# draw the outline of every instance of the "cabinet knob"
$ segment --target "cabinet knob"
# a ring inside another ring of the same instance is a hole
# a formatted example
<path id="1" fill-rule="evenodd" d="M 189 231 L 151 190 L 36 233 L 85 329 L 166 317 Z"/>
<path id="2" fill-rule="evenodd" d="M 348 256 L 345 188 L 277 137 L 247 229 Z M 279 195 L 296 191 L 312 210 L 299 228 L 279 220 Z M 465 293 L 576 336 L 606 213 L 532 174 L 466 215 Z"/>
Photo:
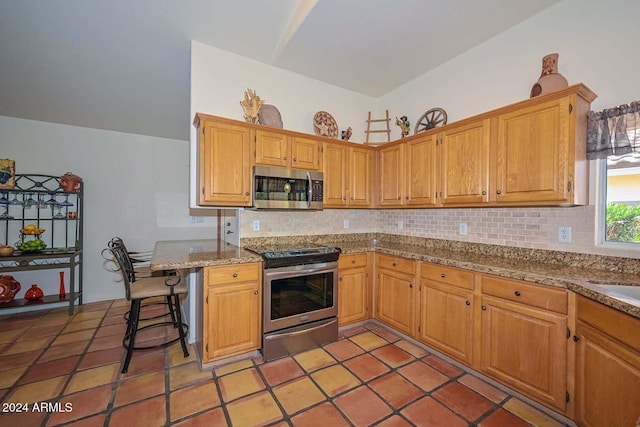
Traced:
<path id="1" fill-rule="evenodd" d="M 578 336 L 574 335 L 573 338 L 574 342 L 578 342 L 580 339 Z"/>
<path id="2" fill-rule="evenodd" d="M 469 300 L 466 300 L 465 303 L 468 307 L 471 303 Z"/>
<path id="3" fill-rule="evenodd" d="M 441 273 L 440 277 L 443 278 L 445 278 L 446 274 L 445 273 Z"/>
<path id="4" fill-rule="evenodd" d="M 343 277 L 339 277 L 339 281 L 343 281 Z"/>
<path id="5" fill-rule="evenodd" d="M 343 200 L 345 200 L 346 202 L 347 199 L 345 195 L 343 198 Z"/>
<path id="6" fill-rule="evenodd" d="M 396 267 L 397 265 L 394 261 L 392 264 L 393 267 Z"/>
<path id="7" fill-rule="evenodd" d="M 413 287 L 412 283 L 409 283 L 409 288 L 413 288 Z"/>
<path id="8" fill-rule="evenodd" d="M 284 155 L 283 160 L 287 160 L 287 156 L 285 156 Z"/>
<path id="9" fill-rule="evenodd" d="M 515 291 L 515 296 L 519 297 L 521 296 L 521 292 L 519 291 Z"/>
<path id="10" fill-rule="evenodd" d="M 297 158 L 294 157 L 293 160 L 293 162 L 297 162 Z M 285 159 L 286 161 L 286 156 Z"/>
<path id="11" fill-rule="evenodd" d="M 256 290 L 254 291 L 253 292 L 254 295 L 258 295 L 260 293 Z"/>
<path id="12" fill-rule="evenodd" d="M 239 277 L 238 276 L 238 273 L 233 273 L 232 277 L 235 278 Z"/>
<path id="13" fill-rule="evenodd" d="M 356 262 L 356 261 L 354 258 L 351 262 L 353 263 L 351 264 L 355 264 Z"/>
<path id="14" fill-rule="evenodd" d="M 406 196 L 406 200 L 409 200 L 409 196 Z"/>
<path id="15" fill-rule="evenodd" d="M 483 311 L 486 311 L 486 306 L 482 305 L 481 308 Z"/>
<path id="16" fill-rule="evenodd" d="M 486 195 L 486 191 L 482 191 L 481 193 L 482 195 Z"/>
<path id="17" fill-rule="evenodd" d="M 496 193 L 496 194 L 500 195 L 501 194 L 501 190 L 497 190 Z"/>
<path id="18" fill-rule="evenodd" d="M 251 194 L 248 192 L 246 192 L 245 195 L 248 196 Z"/>

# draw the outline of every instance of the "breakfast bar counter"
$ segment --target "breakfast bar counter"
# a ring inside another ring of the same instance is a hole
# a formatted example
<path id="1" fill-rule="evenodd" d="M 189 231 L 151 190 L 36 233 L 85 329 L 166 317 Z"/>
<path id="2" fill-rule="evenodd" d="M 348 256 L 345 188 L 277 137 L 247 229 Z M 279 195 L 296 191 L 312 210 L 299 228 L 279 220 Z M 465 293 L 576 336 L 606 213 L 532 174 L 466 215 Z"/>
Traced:
<path id="1" fill-rule="evenodd" d="M 188 269 L 202 267 L 263 261 L 259 255 L 230 244 L 213 239 L 198 239 L 196 240 L 179 240 L 157 241 L 155 245 L 150 265 L 151 271 L 157 271 L 175 269 Z"/>

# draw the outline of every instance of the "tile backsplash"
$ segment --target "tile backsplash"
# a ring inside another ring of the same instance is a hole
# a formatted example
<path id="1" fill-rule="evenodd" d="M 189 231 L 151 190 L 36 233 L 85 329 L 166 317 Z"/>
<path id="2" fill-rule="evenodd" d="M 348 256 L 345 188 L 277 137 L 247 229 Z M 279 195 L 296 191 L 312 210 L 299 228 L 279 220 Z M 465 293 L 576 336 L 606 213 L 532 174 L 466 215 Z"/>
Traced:
<path id="1" fill-rule="evenodd" d="M 595 245 L 595 206 L 581 206 L 568 208 L 509 208 L 433 209 L 351 210 L 326 209 L 322 211 L 240 211 L 240 237 L 261 237 L 380 232 L 392 234 L 508 246 L 638 258 L 640 253 L 632 253 L 628 250 Z M 560 226 L 571 227 L 571 243 L 558 243 L 558 230 Z M 466 223 L 467 235 L 459 235 L 460 223 Z M 253 220 L 260 220 L 260 231 L 252 231 Z M 347 220 L 348 228 L 344 227 Z"/>

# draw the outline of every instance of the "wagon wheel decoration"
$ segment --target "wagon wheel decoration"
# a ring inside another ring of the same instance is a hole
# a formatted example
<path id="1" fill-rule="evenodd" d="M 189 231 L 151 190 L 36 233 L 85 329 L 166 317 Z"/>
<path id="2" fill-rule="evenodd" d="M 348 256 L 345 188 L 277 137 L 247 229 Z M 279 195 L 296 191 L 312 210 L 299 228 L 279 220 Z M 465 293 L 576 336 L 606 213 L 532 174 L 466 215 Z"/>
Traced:
<path id="1" fill-rule="evenodd" d="M 415 130 L 414 134 L 428 130 L 436 127 L 445 125 L 447 122 L 447 115 L 444 109 L 440 108 L 433 108 L 424 113 L 416 122 Z"/>

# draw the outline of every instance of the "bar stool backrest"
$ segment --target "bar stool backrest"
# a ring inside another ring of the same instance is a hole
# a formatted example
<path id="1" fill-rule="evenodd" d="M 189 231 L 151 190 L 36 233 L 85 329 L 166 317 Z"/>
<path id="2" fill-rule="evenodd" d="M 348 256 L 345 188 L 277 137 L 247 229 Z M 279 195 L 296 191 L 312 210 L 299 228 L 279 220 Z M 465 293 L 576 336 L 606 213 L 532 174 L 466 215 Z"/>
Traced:
<path id="1" fill-rule="evenodd" d="M 122 239 L 115 237 L 108 243 L 108 249 L 112 254 L 118 265 L 118 269 L 122 275 L 126 293 L 127 300 L 131 299 L 130 289 L 131 283 L 136 282 L 135 271 L 127 250 Z"/>

